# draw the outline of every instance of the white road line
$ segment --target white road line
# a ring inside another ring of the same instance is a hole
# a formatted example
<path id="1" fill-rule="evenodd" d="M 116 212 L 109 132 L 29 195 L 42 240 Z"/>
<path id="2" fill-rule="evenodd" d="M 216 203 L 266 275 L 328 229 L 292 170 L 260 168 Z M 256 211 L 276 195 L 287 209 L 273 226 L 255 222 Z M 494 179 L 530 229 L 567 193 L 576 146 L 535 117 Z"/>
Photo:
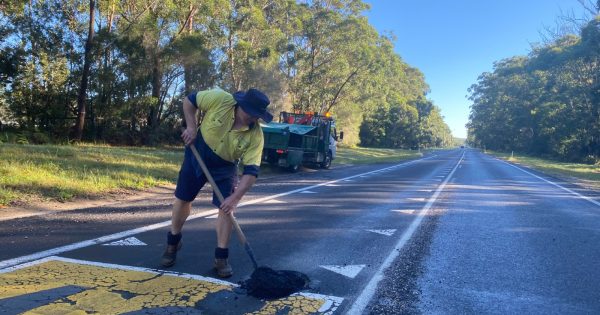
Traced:
<path id="1" fill-rule="evenodd" d="M 117 241 L 103 244 L 103 246 L 147 246 L 147 244 L 138 239 L 134 237 L 131 237 Z"/>
<path id="2" fill-rule="evenodd" d="M 390 210 L 393 212 L 396 212 L 404 214 L 414 214 L 416 210 L 409 210 L 411 209 L 405 210 L 398 209 L 394 210 Z"/>
<path id="3" fill-rule="evenodd" d="M 272 200 L 265 201 L 265 204 L 282 204 L 286 203 L 286 202 L 274 199 L 270 199 Z"/>
<path id="4" fill-rule="evenodd" d="M 383 278 L 384 272 L 393 262 L 398 256 L 401 250 L 412 236 L 421 223 L 424 217 L 435 202 L 449 180 L 460 164 L 463 159 L 465 154 L 463 153 L 461 157 L 445 181 L 440 184 L 435 192 L 408 228 L 402 235 L 400 239 L 378 270 L 354 302 L 347 314 L 354 315 L 362 314 L 375 293 L 378 284 Z"/>
<path id="5" fill-rule="evenodd" d="M 321 265 L 320 267 L 339 274 L 349 278 L 353 279 L 367 266 L 365 265 Z"/>
<path id="6" fill-rule="evenodd" d="M 600 206 L 600 202 L 597 201 L 591 198 L 578 193 L 568 188 L 562 186 L 558 184 L 541 177 L 523 169 L 505 161 L 495 158 L 496 160 L 504 163 L 517 169 L 521 171 L 537 178 L 570 193 L 588 201 L 598 206 Z"/>
<path id="7" fill-rule="evenodd" d="M 164 275 L 188 279 L 203 281 L 219 285 L 223 285 L 231 287 L 239 287 L 239 285 L 234 283 L 214 278 L 191 274 L 148 268 L 97 262 L 54 256 L 50 256 L 38 260 L 3 269 L 0 269 L 0 274 L 7 273 L 51 261 L 58 261 L 68 263 L 91 266 L 128 271 L 144 272 L 156 275 Z M 302 296 L 315 299 L 322 300 L 323 304 L 318 311 L 327 314 L 333 314 L 338 307 L 343 302 L 343 298 L 339 297 L 305 292 L 300 292 L 290 295 L 293 296 Z"/>
<path id="8" fill-rule="evenodd" d="M 165 227 L 170 226 L 171 220 L 162 222 L 125 231 L 100 237 L 95 239 L 87 240 L 27 255 L 11 259 L 0 261 L 0 269 L 34 260 L 37 260 L 45 257 L 52 256 L 82 248 L 120 239 L 134 235 Z M 375 170 L 330 181 L 282 193 L 247 201 L 239 204 L 238 207 L 261 203 L 270 200 L 324 186 L 370 174 L 379 170 Z M 218 209 L 214 209 L 201 212 L 197 214 L 188 216 L 188 221 L 199 218 L 207 217 L 213 215 L 218 214 Z M 402 163 L 381 169 L 380 170 L 386 170 L 401 166 L 407 166 L 425 160 L 432 158 L 430 157 L 420 159 Z"/>
<path id="9" fill-rule="evenodd" d="M 0 263 L 0 269 L 11 266 L 24 263 L 25 262 L 39 259 L 82 248 L 120 239 L 145 232 L 165 227 L 171 225 L 171 220 L 162 222 L 138 228 L 117 233 L 100 237 L 95 239 L 83 241 L 51 249 L 20 257 L 2 261 Z M 218 209 L 213 210 L 205 211 L 191 216 L 187 219 L 189 220 L 209 216 L 218 213 Z"/>
<path id="10" fill-rule="evenodd" d="M 396 229 L 384 229 L 380 230 L 372 229 L 368 229 L 364 230 L 366 231 L 382 235 L 388 236 L 392 236 L 396 231 Z"/>

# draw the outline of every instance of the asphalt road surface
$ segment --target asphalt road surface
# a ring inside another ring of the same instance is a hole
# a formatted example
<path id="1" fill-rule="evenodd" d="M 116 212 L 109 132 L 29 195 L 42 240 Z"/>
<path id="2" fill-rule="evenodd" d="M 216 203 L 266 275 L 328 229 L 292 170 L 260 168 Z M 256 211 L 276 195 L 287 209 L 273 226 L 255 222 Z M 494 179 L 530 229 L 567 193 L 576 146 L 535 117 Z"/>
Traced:
<path id="1" fill-rule="evenodd" d="M 582 188 L 525 168 L 498 160 L 474 150 L 437 151 L 418 160 L 395 163 L 341 167 L 261 178 L 238 209 L 236 215 L 251 245 L 260 265 L 303 272 L 311 278 L 310 287 L 298 294 L 275 301 L 263 301 L 247 296 L 236 285 L 252 273 L 254 267 L 233 235 L 229 254 L 235 275 L 225 281 L 217 279 L 212 267 L 215 240 L 214 225 L 216 210 L 209 203 L 209 192 L 203 192 L 194 204 L 193 213 L 184 228 L 183 245 L 175 266 L 166 270 L 159 265 L 169 225 L 170 199 L 164 198 L 0 221 L 0 314 L 19 314 L 25 312 L 44 314 L 88 313 L 115 314 L 503 314 L 521 313 L 540 314 L 600 314 L 600 192 Z"/>

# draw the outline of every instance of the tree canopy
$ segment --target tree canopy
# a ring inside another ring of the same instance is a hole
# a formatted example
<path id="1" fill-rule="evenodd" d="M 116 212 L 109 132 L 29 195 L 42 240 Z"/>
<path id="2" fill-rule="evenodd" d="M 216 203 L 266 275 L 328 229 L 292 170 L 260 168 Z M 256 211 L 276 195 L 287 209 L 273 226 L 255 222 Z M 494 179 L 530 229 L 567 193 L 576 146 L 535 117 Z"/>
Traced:
<path id="1" fill-rule="evenodd" d="M 368 5 L 360 0 L 326 0 L 306 1 L 284 0 L 121 0 L 82 1 L 78 0 L 10 0 L 0 4 L 0 126 L 47 135 L 39 139 L 78 139 L 78 129 L 83 140 L 104 141 L 119 144 L 152 144 L 176 141 L 181 119 L 181 98 L 189 92 L 217 86 L 231 92 L 255 87 L 264 90 L 272 100 L 272 111 L 289 110 L 321 112 L 332 112 L 345 132 L 347 143 L 387 147 L 414 148 L 449 145 L 452 138 L 438 107 L 425 97 L 429 89 L 421 72 L 405 63 L 394 51 L 393 39 L 379 34 L 363 15 Z"/>
<path id="2" fill-rule="evenodd" d="M 600 157 L 600 14 L 587 23 L 581 30 L 579 35 L 566 35 L 542 46 L 534 48 L 528 56 L 520 56 L 508 58 L 495 63 L 493 73 L 483 73 L 469 90 L 472 103 L 468 126 L 468 142 L 472 145 L 495 150 L 509 151 L 513 150 L 541 156 L 547 156 L 572 161 L 597 162 Z"/>

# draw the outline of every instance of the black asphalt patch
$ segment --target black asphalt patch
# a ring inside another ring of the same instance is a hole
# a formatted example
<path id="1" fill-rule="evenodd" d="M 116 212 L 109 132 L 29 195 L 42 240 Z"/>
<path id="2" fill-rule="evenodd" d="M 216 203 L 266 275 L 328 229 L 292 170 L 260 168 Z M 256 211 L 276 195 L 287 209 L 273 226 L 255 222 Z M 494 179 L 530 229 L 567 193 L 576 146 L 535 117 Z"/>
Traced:
<path id="1" fill-rule="evenodd" d="M 307 275 L 296 271 L 286 270 L 274 270 L 267 267 L 261 266 L 252 273 L 251 278 L 241 283 L 241 287 L 246 290 L 249 295 L 262 299 L 275 299 L 285 297 L 291 294 L 307 288 L 310 281 Z"/>

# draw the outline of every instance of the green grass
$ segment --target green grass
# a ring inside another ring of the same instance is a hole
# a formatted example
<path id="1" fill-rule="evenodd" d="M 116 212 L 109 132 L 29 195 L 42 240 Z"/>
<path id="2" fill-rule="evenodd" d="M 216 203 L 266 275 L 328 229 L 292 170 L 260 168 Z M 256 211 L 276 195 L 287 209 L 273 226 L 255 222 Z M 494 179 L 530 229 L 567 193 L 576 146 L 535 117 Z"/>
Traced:
<path id="1" fill-rule="evenodd" d="M 181 150 L 168 150 L 149 148 L 114 147 L 95 145 L 34 145 L 0 144 L 0 205 L 6 205 L 16 201 L 26 201 L 33 198 L 66 201 L 76 197 L 94 197 L 124 189 L 138 190 L 174 182 L 183 156 Z"/>
<path id="2" fill-rule="evenodd" d="M 156 186 L 175 183 L 183 155 L 182 148 L 165 149 L 159 148 L 117 147 L 87 144 L 77 145 L 44 145 L 8 144 L 2 143 L 0 147 L 0 206 L 35 200 L 44 200 L 67 201 L 77 197 L 92 198 L 123 190 L 141 190 Z M 387 149 L 353 148 L 339 148 L 337 157 L 333 164 L 353 164 L 387 162 L 419 157 L 420 153 L 414 151 Z M 266 174 L 270 171 L 265 169 Z"/>
<path id="3" fill-rule="evenodd" d="M 587 164 L 559 162 L 551 160 L 521 155 L 512 155 L 509 153 L 494 152 L 488 151 L 486 152 L 512 162 L 516 162 L 521 164 L 544 172 L 551 175 L 573 177 L 584 181 L 594 187 L 600 188 L 600 164 L 591 165 Z"/>
<path id="4" fill-rule="evenodd" d="M 367 148 L 353 147 L 355 148 L 339 147 L 337 150 L 336 158 L 333 163 L 338 164 L 356 164 L 375 163 L 390 162 L 421 157 L 423 155 L 417 151 L 394 149 Z"/>

